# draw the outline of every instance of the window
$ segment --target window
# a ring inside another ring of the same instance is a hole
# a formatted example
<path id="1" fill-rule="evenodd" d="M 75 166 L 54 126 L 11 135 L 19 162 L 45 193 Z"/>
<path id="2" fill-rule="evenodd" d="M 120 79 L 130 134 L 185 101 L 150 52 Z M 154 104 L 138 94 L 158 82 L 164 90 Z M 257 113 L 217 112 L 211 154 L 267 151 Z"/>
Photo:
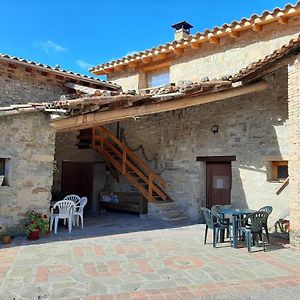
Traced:
<path id="1" fill-rule="evenodd" d="M 277 181 L 284 181 L 288 176 L 288 161 L 273 161 L 272 164 L 272 180 Z"/>
<path id="2" fill-rule="evenodd" d="M 165 69 L 163 70 L 158 71 L 154 72 L 151 72 L 147 73 L 147 85 L 150 89 L 151 88 L 162 86 L 167 84 L 170 83 L 170 76 L 169 69 Z"/>
<path id="3" fill-rule="evenodd" d="M 1 158 L 0 159 L 0 176 L 3 175 L 4 177 L 5 165 L 5 159 Z"/>
<path id="4" fill-rule="evenodd" d="M 8 174 L 10 162 L 10 159 L 6 158 L 0 158 L 0 186 L 8 186 Z M 3 182 L 2 180 L 3 178 Z"/>

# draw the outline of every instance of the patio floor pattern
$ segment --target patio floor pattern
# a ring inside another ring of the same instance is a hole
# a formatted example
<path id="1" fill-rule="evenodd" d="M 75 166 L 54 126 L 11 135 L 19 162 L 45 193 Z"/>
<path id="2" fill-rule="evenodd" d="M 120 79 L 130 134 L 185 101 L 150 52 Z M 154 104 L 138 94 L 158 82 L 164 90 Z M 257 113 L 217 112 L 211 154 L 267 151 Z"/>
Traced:
<path id="1" fill-rule="evenodd" d="M 56 241 L 51 239 L 46 243 L 35 243 L 0 247 L 0 299 L 108 299 L 201 299 L 231 296 L 235 299 L 242 293 L 264 292 L 281 288 L 296 288 L 300 293 L 300 256 L 295 252 L 279 245 L 265 253 L 256 248 L 254 253 L 248 253 L 246 247 L 235 249 L 230 248 L 228 243 L 220 244 L 214 249 L 211 244 L 203 245 L 204 225 L 192 225 L 184 227 L 161 229 L 74 239 L 65 241 Z"/>

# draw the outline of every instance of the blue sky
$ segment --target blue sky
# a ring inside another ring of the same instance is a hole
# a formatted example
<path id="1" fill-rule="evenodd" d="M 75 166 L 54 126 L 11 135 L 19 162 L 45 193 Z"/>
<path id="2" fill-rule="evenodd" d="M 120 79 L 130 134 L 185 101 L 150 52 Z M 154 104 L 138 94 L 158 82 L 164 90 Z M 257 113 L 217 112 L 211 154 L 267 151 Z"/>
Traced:
<path id="1" fill-rule="evenodd" d="M 140 1 L 132 0 L 50 0 L 46 1 L 40 0 L 0 0 L 1 8 L 0 26 L 1 30 L 0 39 L 0 52 L 9 54 L 51 65 L 59 65 L 66 69 L 90 75 L 87 70 L 90 66 L 118 58 L 133 52 L 153 47 L 173 40 L 173 30 L 170 25 L 183 20 L 190 22 L 194 26 L 192 33 L 250 16 L 254 13 L 260 13 L 264 10 L 270 10 L 276 7 L 282 7 L 288 2 L 284 0 L 265 1 L 261 0 L 217 0 L 213 1 L 187 0 L 176 0 L 170 1 L 164 0 Z"/>

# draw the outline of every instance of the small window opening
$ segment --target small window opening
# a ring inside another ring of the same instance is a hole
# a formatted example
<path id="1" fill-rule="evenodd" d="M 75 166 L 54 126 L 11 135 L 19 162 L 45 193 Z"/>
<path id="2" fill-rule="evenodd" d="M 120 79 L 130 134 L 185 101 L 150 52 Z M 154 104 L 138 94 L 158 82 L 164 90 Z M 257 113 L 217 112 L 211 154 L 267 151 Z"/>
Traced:
<path id="1" fill-rule="evenodd" d="M 163 70 L 162 70 L 154 72 L 149 72 L 147 75 L 147 85 L 149 88 L 153 88 L 166 85 L 166 84 L 170 83 L 170 76 L 169 69 L 165 69 Z"/>
<path id="2" fill-rule="evenodd" d="M 10 163 L 10 159 L 6 158 L 0 158 L 0 186 L 8 186 L 9 184 L 9 173 Z"/>
<path id="3" fill-rule="evenodd" d="M 274 181 L 283 181 L 289 176 L 288 171 L 288 161 L 273 161 L 272 164 L 272 176 Z"/>

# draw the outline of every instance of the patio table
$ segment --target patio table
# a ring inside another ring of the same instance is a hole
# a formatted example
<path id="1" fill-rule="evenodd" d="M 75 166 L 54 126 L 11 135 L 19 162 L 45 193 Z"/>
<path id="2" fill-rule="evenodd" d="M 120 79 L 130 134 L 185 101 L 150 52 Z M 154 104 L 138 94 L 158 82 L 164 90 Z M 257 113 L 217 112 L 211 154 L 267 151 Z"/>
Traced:
<path id="1" fill-rule="evenodd" d="M 238 227 L 237 222 L 238 216 L 240 216 L 242 217 L 251 213 L 255 211 L 256 210 L 246 209 L 239 209 L 227 208 L 223 208 L 219 211 L 224 215 L 228 215 L 232 217 L 232 226 L 233 230 L 232 235 L 232 247 L 237 248 L 237 242 L 238 236 L 237 238 Z"/>

